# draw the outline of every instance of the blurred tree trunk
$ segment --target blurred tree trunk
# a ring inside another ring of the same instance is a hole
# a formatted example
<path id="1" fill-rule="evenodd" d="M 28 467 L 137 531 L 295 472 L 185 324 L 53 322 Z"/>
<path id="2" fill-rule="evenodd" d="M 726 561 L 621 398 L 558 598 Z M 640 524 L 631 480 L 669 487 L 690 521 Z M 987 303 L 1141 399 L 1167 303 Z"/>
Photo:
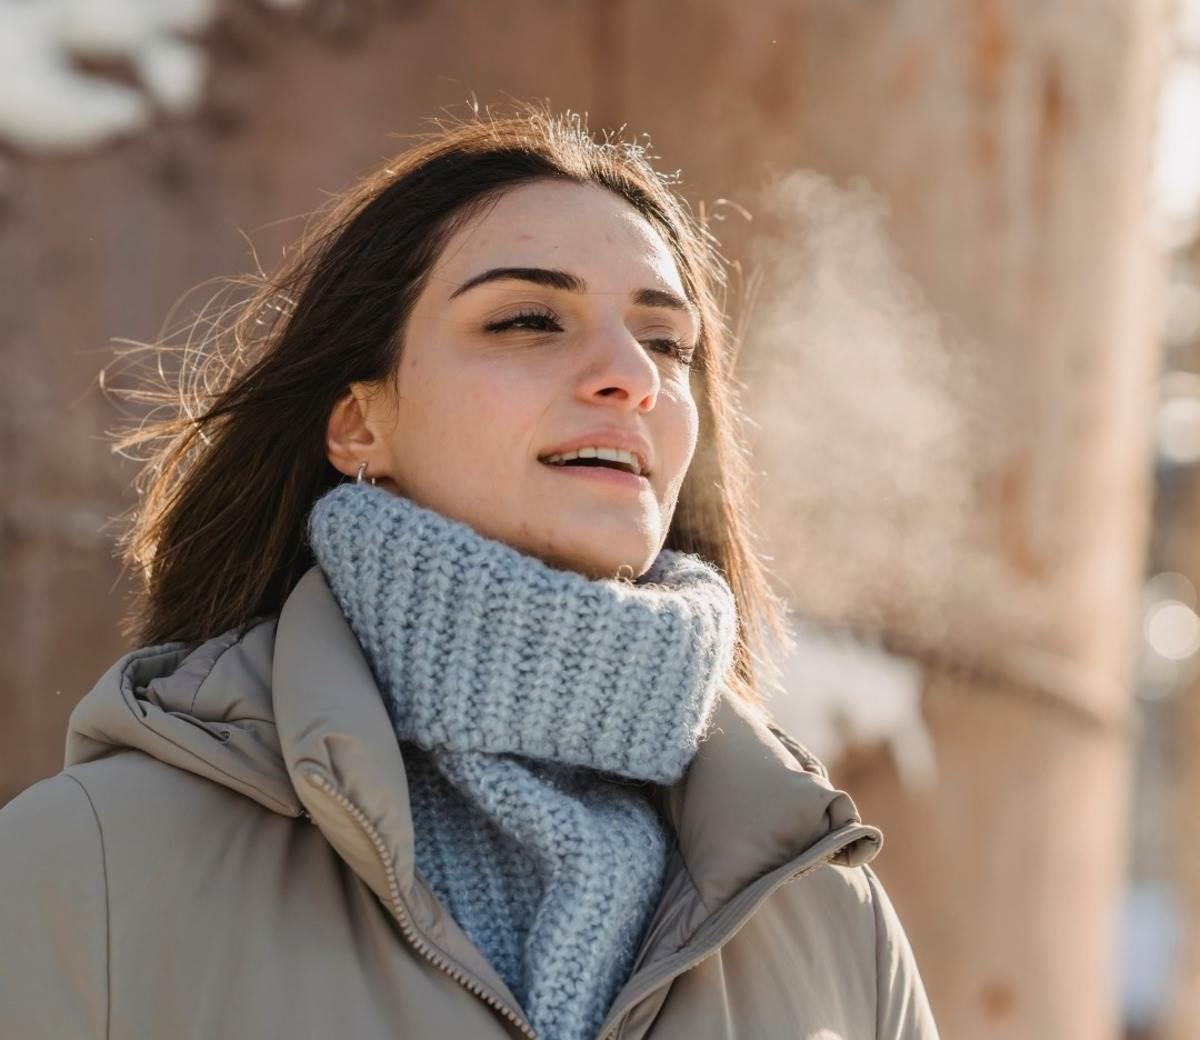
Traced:
<path id="1" fill-rule="evenodd" d="M 739 171 L 808 166 L 837 180 L 863 176 L 888 204 L 892 233 L 947 334 L 942 349 L 970 356 L 972 378 L 943 387 L 959 405 L 967 444 L 960 486 L 895 491 L 884 483 L 900 449 L 883 438 L 854 456 L 855 420 L 792 429 L 785 412 L 836 415 L 828 395 L 877 393 L 869 375 L 849 388 L 836 369 L 847 354 L 873 349 L 870 336 L 854 335 L 853 314 L 833 315 L 804 341 L 804 313 L 826 306 L 819 289 L 806 294 L 775 280 L 795 324 L 771 348 L 772 377 L 752 386 L 770 551 L 799 613 L 883 633 L 890 644 L 930 665 L 923 712 L 936 744 L 941 776 L 932 792 L 906 792 L 883 754 L 859 753 L 833 770 L 888 839 L 878 865 L 914 943 L 944 1037 L 1105 1040 L 1117 1035 L 1116 927 L 1126 865 L 1132 656 L 1148 519 L 1151 393 L 1158 364 L 1158 259 L 1148 231 L 1150 161 L 1166 21 L 1160 4 L 1118 0 L 1039 6 L 1007 0 L 943 0 L 864 6 L 821 2 L 756 4 L 753 24 L 718 0 L 701 0 L 680 23 L 653 5 L 625 5 L 623 64 L 609 89 L 624 119 L 652 96 L 660 110 L 704 112 L 706 118 L 654 133 L 658 150 L 683 164 L 694 199 L 730 195 L 756 210 L 752 196 L 729 190 Z M 784 266 L 784 278 L 820 280 L 843 256 Z M 726 247 L 763 228 L 729 220 L 719 231 Z M 661 61 L 661 41 L 670 38 L 688 65 Z M 897 408 L 893 433 L 902 447 L 909 415 Z M 942 528 L 946 544 L 939 548 L 917 536 Z M 787 382 L 787 349 L 801 377 Z"/>

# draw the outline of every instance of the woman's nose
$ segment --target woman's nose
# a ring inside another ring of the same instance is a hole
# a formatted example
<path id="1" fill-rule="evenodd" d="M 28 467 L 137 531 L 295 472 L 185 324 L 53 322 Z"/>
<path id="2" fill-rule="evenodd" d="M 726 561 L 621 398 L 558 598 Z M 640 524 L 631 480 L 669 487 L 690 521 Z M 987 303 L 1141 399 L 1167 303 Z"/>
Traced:
<path id="1" fill-rule="evenodd" d="M 597 334 L 589 353 L 591 360 L 581 388 L 586 396 L 620 397 L 647 407 L 652 406 L 661 386 L 661 376 L 657 365 L 646 349 L 624 325 Z"/>

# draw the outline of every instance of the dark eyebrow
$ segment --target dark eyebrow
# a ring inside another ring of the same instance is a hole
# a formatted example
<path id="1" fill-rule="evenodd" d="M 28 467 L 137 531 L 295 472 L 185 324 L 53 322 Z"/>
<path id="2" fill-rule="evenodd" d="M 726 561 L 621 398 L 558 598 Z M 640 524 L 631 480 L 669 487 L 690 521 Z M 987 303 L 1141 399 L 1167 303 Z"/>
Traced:
<path id="1" fill-rule="evenodd" d="M 498 280 L 522 280 L 551 288 L 581 293 L 587 290 L 586 282 L 577 276 L 565 271 L 539 268 L 521 267 L 501 267 L 487 270 L 471 278 L 451 293 L 450 300 L 479 285 Z"/>
<path id="2" fill-rule="evenodd" d="M 451 293 L 450 300 L 479 285 L 498 280 L 520 280 L 555 289 L 580 293 L 587 292 L 587 283 L 576 275 L 562 270 L 527 267 L 502 267 L 490 269 L 469 279 Z M 646 288 L 635 291 L 631 297 L 634 304 L 639 306 L 660 307 L 682 312 L 692 317 L 699 325 L 699 314 L 695 306 L 675 293 L 667 290 Z"/>
<path id="3" fill-rule="evenodd" d="M 698 313 L 694 305 L 672 292 L 658 289 L 639 289 L 631 295 L 635 305 L 653 307 L 661 307 L 680 311 L 688 314 L 698 320 Z"/>

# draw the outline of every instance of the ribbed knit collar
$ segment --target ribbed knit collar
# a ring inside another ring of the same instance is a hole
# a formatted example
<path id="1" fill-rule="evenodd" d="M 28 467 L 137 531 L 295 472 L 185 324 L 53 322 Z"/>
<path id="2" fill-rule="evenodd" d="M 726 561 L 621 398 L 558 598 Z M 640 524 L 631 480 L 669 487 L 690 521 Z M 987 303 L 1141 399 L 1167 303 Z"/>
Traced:
<path id="1" fill-rule="evenodd" d="M 336 486 L 316 503 L 309 518 L 309 538 L 317 559 L 384 692 L 398 735 L 428 749 L 520 755 L 669 785 L 680 778 L 695 753 L 732 660 L 737 620 L 732 591 L 716 569 L 696 555 L 665 549 L 638 580 L 598 579 L 555 567 L 412 500 L 371 485 L 348 483 Z"/>

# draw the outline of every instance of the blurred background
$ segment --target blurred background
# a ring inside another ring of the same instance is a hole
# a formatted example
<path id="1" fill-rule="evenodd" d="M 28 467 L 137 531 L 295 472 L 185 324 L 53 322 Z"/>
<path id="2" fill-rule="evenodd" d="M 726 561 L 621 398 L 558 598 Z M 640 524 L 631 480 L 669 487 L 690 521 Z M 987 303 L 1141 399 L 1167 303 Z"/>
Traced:
<path id="1" fill-rule="evenodd" d="M 681 193 L 711 225 L 732 268 L 728 308 L 743 337 L 737 368 L 749 417 L 764 549 L 791 610 L 796 645 L 778 654 L 784 682 L 770 707 L 887 836 L 877 867 L 909 932 L 943 1036 L 990 1040 L 1200 1037 L 1200 760 L 1190 745 L 1200 734 L 1200 9 L 1196 0 L 1104 0 L 1047 6 L 1006 0 L 748 0 L 515 0 L 503 6 L 432 0 L 0 0 L 0 460 L 4 492 L 0 524 L 0 803 L 60 768 L 68 713 L 125 647 L 116 629 L 129 587 L 112 552 L 117 517 L 133 504 L 134 462 L 112 453 L 104 434 L 130 418 L 118 368 L 99 376 L 122 342 L 146 342 L 202 311 L 216 277 L 275 265 L 308 213 L 437 117 L 532 98 L 586 114 L 589 126 L 649 142 L 659 169 L 682 171 Z"/>

